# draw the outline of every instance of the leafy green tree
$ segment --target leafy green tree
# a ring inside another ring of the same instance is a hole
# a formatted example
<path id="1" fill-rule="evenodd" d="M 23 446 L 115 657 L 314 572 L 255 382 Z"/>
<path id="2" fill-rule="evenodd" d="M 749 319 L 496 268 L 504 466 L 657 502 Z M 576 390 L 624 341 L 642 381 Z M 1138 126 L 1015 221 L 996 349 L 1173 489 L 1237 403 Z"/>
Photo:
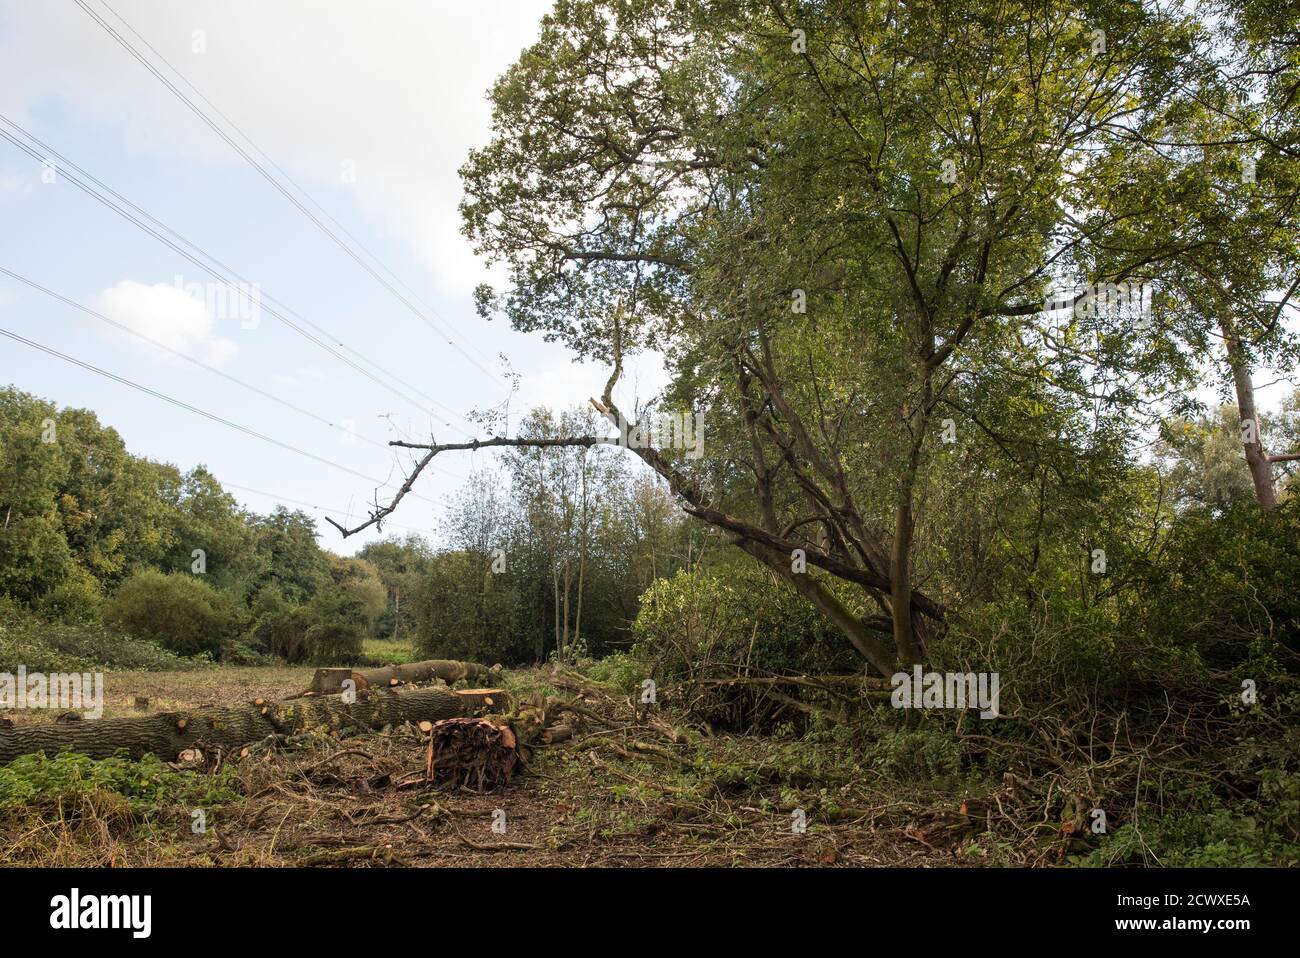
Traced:
<path id="1" fill-rule="evenodd" d="M 378 568 L 372 563 L 362 558 L 342 557 L 327 553 L 333 585 L 332 592 L 355 601 L 360 609 L 367 633 L 372 633 L 376 622 L 386 609 L 387 601 L 387 591 L 380 577 Z"/>
<path id="2" fill-rule="evenodd" d="M 715 526 L 814 604 L 879 673 L 922 659 L 964 591 L 934 507 L 965 509 L 977 496 L 997 501 L 1028 535 L 1011 547 L 1037 567 L 1049 518 L 1071 516 L 1073 568 L 1108 528 L 1086 528 L 1090 502 L 1130 466 L 1129 443 L 1152 419 L 1149 398 L 1188 373 L 1169 349 L 1151 356 L 1136 349 L 1123 311 L 1094 309 L 1062 332 L 1046 300 L 1085 267 L 1089 285 L 1126 283 L 1179 251 L 1173 240 L 1139 262 L 1096 255 L 1132 210 L 1112 204 L 1093 216 L 1114 169 L 1107 147 L 1160 120 L 1170 92 L 1193 82 L 1194 20 L 1130 3 L 1066 4 L 836 2 L 818 3 L 561 0 L 543 23 L 541 37 L 493 87 L 494 137 L 463 166 L 465 231 L 480 252 L 509 269 L 510 291 L 479 290 L 480 308 L 619 368 L 622 353 L 651 345 L 668 351 L 676 377 L 663 399 L 666 411 L 707 407 L 712 426 L 703 460 L 652 447 L 636 452 L 669 482 L 688 513 Z M 612 383 L 600 403 L 617 419 Z"/>
<path id="3" fill-rule="evenodd" d="M 317 597 L 310 607 L 312 622 L 305 632 L 306 647 L 312 661 L 321 665 L 342 665 L 356 662 L 362 655 L 364 639 L 369 625 L 368 613 L 362 601 L 356 597 L 342 593 L 327 592 Z"/>
<path id="4" fill-rule="evenodd" d="M 268 583 L 276 583 L 286 599 L 296 604 L 306 603 L 332 583 L 329 564 L 324 553 L 317 544 L 314 520 L 300 510 L 290 511 L 278 505 L 272 514 L 256 521 L 258 533 L 257 548 L 265 561 L 259 587 Z"/>
<path id="5" fill-rule="evenodd" d="M 178 571 L 191 570 L 195 550 L 202 550 L 206 574 L 213 585 L 243 599 L 249 596 L 255 583 L 267 578 L 269 555 L 257 548 L 258 535 L 253 523 L 253 517 L 242 510 L 234 499 L 205 467 L 199 466 L 184 475 L 176 507 L 175 543 L 162 562 L 165 567 Z"/>
<path id="6" fill-rule="evenodd" d="M 412 599 L 418 589 L 420 581 L 428 574 L 433 550 L 429 543 L 417 535 L 410 534 L 401 539 L 389 539 L 368 544 L 357 553 L 358 557 L 367 560 L 375 565 L 388 594 L 386 610 L 375 626 L 378 637 L 402 638 L 414 629 L 415 613 Z"/>

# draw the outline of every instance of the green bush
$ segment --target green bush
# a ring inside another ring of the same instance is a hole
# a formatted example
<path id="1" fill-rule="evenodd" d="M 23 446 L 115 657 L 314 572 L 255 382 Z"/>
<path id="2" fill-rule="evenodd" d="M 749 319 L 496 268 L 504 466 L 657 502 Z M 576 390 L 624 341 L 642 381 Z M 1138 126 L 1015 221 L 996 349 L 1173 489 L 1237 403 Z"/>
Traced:
<path id="1" fill-rule="evenodd" d="M 1139 826 L 1127 821 L 1107 834 L 1097 847 L 1077 861 L 1084 866 L 1107 867 L 1158 863 L 1166 867 L 1256 867 L 1300 864 L 1300 774 L 1267 770 L 1260 801 L 1248 800 L 1231 809 L 1204 788 L 1185 788 L 1176 796 L 1167 797 L 1170 802 L 1181 800 L 1186 807 L 1145 818 Z"/>
<path id="2" fill-rule="evenodd" d="M 134 638 L 97 623 L 71 624 L 49 621 L 9 601 L 0 600 L 0 671 L 15 672 L 20 664 L 30 671 L 100 671 L 109 669 L 157 671 L 184 669 L 193 665 L 193 661 L 181 658 L 152 641 Z"/>
<path id="3" fill-rule="evenodd" d="M 498 575 L 489 571 L 490 558 L 463 552 L 438 553 L 430 563 L 429 575 L 413 598 L 416 614 L 416 642 L 422 657 L 459 659 L 489 663 L 526 661 L 533 654 L 523 630 L 518 625 L 519 595 L 510 573 Z"/>
<path id="4" fill-rule="evenodd" d="M 809 603 L 769 572 L 745 557 L 710 569 L 678 572 L 672 579 L 658 579 L 642 596 L 634 631 L 638 656 L 661 662 L 669 675 L 683 674 L 707 662 L 745 664 L 761 672 L 833 672 L 861 670 L 863 663 L 839 632 L 830 627 Z"/>
<path id="5" fill-rule="evenodd" d="M 865 752 L 865 763 L 884 776 L 899 780 L 930 780 L 958 775 L 962 768 L 961 749 L 956 740 L 946 730 L 920 728 L 886 731 L 867 745 Z"/>
<path id="6" fill-rule="evenodd" d="M 630 653 L 615 653 L 596 661 L 585 669 L 585 674 L 592 679 L 610 686 L 625 694 L 633 693 L 640 688 L 643 681 L 649 674 L 649 667 L 645 661 Z"/>
<path id="7" fill-rule="evenodd" d="M 184 573 L 163 574 L 152 570 L 138 572 L 125 580 L 105 607 L 105 620 L 135 636 L 154 640 L 180 655 L 209 654 L 217 657 L 224 643 L 238 637 L 242 617 L 234 602 L 193 575 Z"/>
<path id="8" fill-rule="evenodd" d="M 759 686 L 707 684 L 709 679 L 727 679 L 744 672 L 752 675 L 848 673 L 862 670 L 864 663 L 843 638 L 805 600 L 768 571 L 745 557 L 706 569 L 682 570 L 670 579 L 657 579 L 642 596 L 634 630 L 633 656 L 642 663 L 641 678 L 652 675 L 660 682 L 690 682 L 698 685 L 691 697 L 696 714 L 715 724 L 729 728 L 755 730 L 767 728 L 778 719 L 779 703 Z M 825 697 L 810 693 L 817 705 L 832 705 Z M 798 726 L 806 725 L 806 717 L 797 717 Z"/>
<path id="9" fill-rule="evenodd" d="M 1270 512 L 1264 512 L 1252 501 L 1238 503 L 1220 512 L 1202 508 L 1179 516 L 1171 529 L 1162 554 L 1148 565 L 1133 617 L 1155 638 L 1197 651 L 1212 667 L 1229 668 L 1257 656 L 1293 661 L 1300 652 L 1300 502 L 1293 496 Z"/>
<path id="10" fill-rule="evenodd" d="M 306 649 L 313 663 L 324 665 L 338 665 L 355 664 L 362 658 L 364 642 L 370 621 L 365 607 L 361 601 L 349 595 L 329 595 L 317 599 L 310 610 L 315 619 L 305 633 Z"/>
<path id="11" fill-rule="evenodd" d="M 101 615 L 103 600 L 102 590 L 98 581 L 80 566 L 71 565 L 67 576 L 42 597 L 37 604 L 38 610 L 46 617 L 69 623 L 88 623 L 96 621 Z"/>

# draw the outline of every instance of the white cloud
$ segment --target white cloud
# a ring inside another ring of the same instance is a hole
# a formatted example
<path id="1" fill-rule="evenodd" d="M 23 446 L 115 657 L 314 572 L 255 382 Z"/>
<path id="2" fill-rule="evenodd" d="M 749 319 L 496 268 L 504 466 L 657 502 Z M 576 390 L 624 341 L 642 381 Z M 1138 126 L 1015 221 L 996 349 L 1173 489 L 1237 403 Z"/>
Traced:
<path id="1" fill-rule="evenodd" d="M 91 306 L 112 320 L 188 356 L 218 365 L 233 357 L 238 349 L 235 341 L 215 335 L 213 317 L 204 301 L 173 285 L 161 284 L 147 285 L 130 280 L 124 280 L 94 297 Z"/>
<path id="2" fill-rule="evenodd" d="M 346 200 L 334 191 L 353 190 L 357 204 L 378 225 L 404 237 L 447 293 L 464 294 L 485 276 L 459 231 L 460 184 L 456 171 L 470 147 L 486 141 L 491 116 L 484 91 L 532 39 L 550 0 L 478 0 L 474 3 L 413 3 L 408 0 L 231 2 L 223 0 L 112 0 L 112 7 L 196 87 L 332 211 Z M 0 109 L 28 126 L 33 109 L 54 100 L 87 125 L 117 125 L 128 149 L 228 166 L 243 162 L 77 6 L 0 0 L 0 64 L 4 64 Z M 89 4 L 145 54 L 153 57 L 97 0 Z M 195 30 L 204 30 L 206 53 L 192 51 Z M 343 164 L 354 164 L 356 183 L 343 184 Z"/>

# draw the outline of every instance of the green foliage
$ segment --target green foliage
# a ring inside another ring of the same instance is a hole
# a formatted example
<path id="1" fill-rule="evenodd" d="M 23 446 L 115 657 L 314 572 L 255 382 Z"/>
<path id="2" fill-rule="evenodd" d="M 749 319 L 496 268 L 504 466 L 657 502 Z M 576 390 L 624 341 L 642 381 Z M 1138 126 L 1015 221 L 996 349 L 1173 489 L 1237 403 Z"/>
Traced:
<path id="1" fill-rule="evenodd" d="M 265 569 L 258 586 L 275 583 L 286 598 L 295 603 L 308 602 L 331 583 L 330 566 L 326 556 L 316 543 L 314 521 L 300 511 L 291 512 L 279 506 L 271 515 L 254 521 L 258 531 L 258 549 L 265 561 Z"/>
<path id="2" fill-rule="evenodd" d="M 390 539 L 368 544 L 358 552 L 358 557 L 374 565 L 387 592 L 385 609 L 375 624 L 375 632 L 378 637 L 404 638 L 415 633 L 417 617 L 416 603 L 413 601 L 430 566 L 433 549 L 424 539 L 415 535 L 409 535 L 402 539 Z"/>
<path id="3" fill-rule="evenodd" d="M 150 812 L 162 806 L 178 805 L 190 808 L 218 805 L 236 800 L 236 770 L 231 765 L 211 776 L 171 769 L 156 756 L 148 755 L 135 762 L 123 757 L 93 760 L 84 755 L 65 752 L 51 758 L 41 753 L 20 756 L 0 769 L 0 812 L 40 805 L 76 808 L 82 798 L 100 791 L 108 791 L 123 796 L 135 811 Z"/>
<path id="4" fill-rule="evenodd" d="M 490 571 L 491 556 L 462 552 L 445 552 L 435 557 L 419 595 L 418 646 L 423 656 L 455 658 L 477 661 L 517 661 L 529 655 L 530 649 L 520 640 L 515 618 L 518 598 L 511 581 Z"/>
<path id="5" fill-rule="evenodd" d="M 1133 597 L 1133 617 L 1157 640 L 1197 651 L 1213 667 L 1233 667 L 1251 656 L 1292 661 L 1300 649 L 1300 513 L 1300 503 L 1293 497 L 1266 514 L 1251 501 L 1237 502 L 1219 513 L 1203 508 L 1179 516 L 1171 527 L 1162 554 L 1147 565 L 1139 594 Z"/>
<path id="6" fill-rule="evenodd" d="M 649 675 L 649 666 L 642 658 L 630 653 L 614 653 L 590 664 L 584 671 L 589 678 L 606 685 L 623 694 L 630 694 L 639 690 L 643 681 Z"/>
<path id="7" fill-rule="evenodd" d="M 1106 834 L 1095 849 L 1078 859 L 1078 864 L 1097 867 L 1156 864 L 1171 868 L 1294 866 L 1300 864 L 1300 774 L 1268 770 L 1262 801 L 1247 801 L 1232 809 L 1204 788 L 1185 787 L 1169 799 L 1184 806 L 1160 815 L 1140 815 L 1138 822 L 1126 822 Z"/>
<path id="8" fill-rule="evenodd" d="M 178 670 L 193 667 L 193 662 L 179 657 L 152 641 L 130 637 L 98 623 L 67 623 L 46 620 L 9 600 L 0 600 L 0 671 L 15 672 L 20 664 L 30 671 L 64 671 L 141 670 L 153 671 Z"/>
<path id="9" fill-rule="evenodd" d="M 73 565 L 67 571 L 66 575 L 37 601 L 36 608 L 43 614 L 53 619 L 70 623 L 88 624 L 96 621 L 100 618 L 103 602 L 102 590 L 99 582 L 81 566 Z"/>
<path id="10" fill-rule="evenodd" d="M 963 765 L 960 746 L 947 730 L 923 728 L 889 730 L 870 741 L 865 750 L 864 763 L 880 774 L 896 780 L 929 780 L 955 777 L 961 773 Z"/>
<path id="11" fill-rule="evenodd" d="M 363 655 L 363 646 L 369 622 L 367 609 L 358 598 L 343 593 L 331 594 L 320 596 L 309 610 L 313 620 L 305 635 L 307 653 L 313 663 L 320 665 L 343 665 L 356 663 Z"/>
<path id="12" fill-rule="evenodd" d="M 362 650 L 364 659 L 377 664 L 394 665 L 406 664 L 422 659 L 421 653 L 413 645 L 403 641 L 383 638 L 379 639 L 371 638 L 365 640 Z"/>
<path id="13" fill-rule="evenodd" d="M 330 555 L 328 559 L 333 583 L 333 591 L 354 601 L 361 610 L 367 633 L 372 633 L 376 622 L 387 608 L 388 594 L 375 565 L 361 558 L 347 558 Z"/>
<path id="14" fill-rule="evenodd" d="M 749 663 L 760 671 L 820 673 L 855 669 L 860 661 L 845 649 L 844 642 L 807 601 L 755 563 L 741 557 L 706 569 L 680 570 L 670 579 L 659 579 L 643 596 L 634 628 L 637 653 L 642 659 L 659 661 L 666 676 L 679 676 L 713 662 L 734 666 Z"/>
<path id="15" fill-rule="evenodd" d="M 225 642 L 235 638 L 241 630 L 243 615 L 230 598 L 207 584 L 198 576 L 186 573 L 164 574 L 147 569 L 128 578 L 109 601 L 105 609 L 106 621 L 135 636 L 156 641 L 179 655 L 195 655 L 202 652 L 217 656 Z"/>
<path id="16" fill-rule="evenodd" d="M 182 476 L 176 468 L 129 455 L 119 435 L 86 410 L 63 409 L 13 388 L 0 389 L 0 592 L 56 621 L 91 625 L 103 615 L 136 635 L 157 638 L 183 654 L 234 650 L 241 610 L 266 585 L 274 583 L 292 604 L 306 603 L 335 584 L 329 559 L 316 543 L 314 522 L 301 513 L 280 509 L 263 519 L 246 513 L 202 465 Z M 355 560 L 339 560 L 339 587 L 360 599 L 371 621 L 382 612 L 383 588 L 372 566 Z M 169 573 L 188 574 L 196 549 L 204 551 L 205 579 L 167 578 Z M 269 646 L 265 636 L 253 636 L 246 654 Z M 147 604 L 153 591 L 161 602 L 152 624 Z"/>

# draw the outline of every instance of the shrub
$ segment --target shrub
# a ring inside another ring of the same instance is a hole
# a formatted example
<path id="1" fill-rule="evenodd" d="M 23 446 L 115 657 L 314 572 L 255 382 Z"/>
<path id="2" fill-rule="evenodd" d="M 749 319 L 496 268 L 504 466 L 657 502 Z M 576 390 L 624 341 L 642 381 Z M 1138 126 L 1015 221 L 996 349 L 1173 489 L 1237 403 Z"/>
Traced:
<path id="1" fill-rule="evenodd" d="M 333 595 L 316 599 L 311 610 L 315 619 L 305 633 L 306 650 L 313 662 L 323 665 L 355 664 L 361 659 L 369 620 L 366 609 L 360 601 L 348 595 Z"/>
<path id="2" fill-rule="evenodd" d="M 639 614 L 634 624 L 634 655 L 643 663 L 642 678 L 653 673 L 663 682 L 732 678 L 739 673 L 764 674 L 842 673 L 862 670 L 863 664 L 838 631 L 833 630 L 808 602 L 766 570 L 744 559 L 709 569 L 681 570 L 672 579 L 659 579 L 642 595 Z M 697 715 L 730 728 L 764 728 L 775 718 L 779 703 L 765 690 L 739 683 L 732 685 L 701 685 L 701 694 L 691 695 Z"/>
<path id="3" fill-rule="evenodd" d="M 97 760 L 75 753 L 65 752 L 52 757 L 37 753 L 21 756 L 0 769 L 0 811 L 37 805 L 75 807 L 79 798 L 103 789 L 121 795 L 138 811 L 147 812 L 164 805 L 208 806 L 238 799 L 235 785 L 236 771 L 232 765 L 211 776 L 169 769 L 157 756 L 147 755 L 137 761 L 120 758 Z"/>
<path id="4" fill-rule="evenodd" d="M 307 633 L 315 622 L 315 616 L 308 608 L 293 603 L 286 599 L 278 585 L 270 584 L 261 589 L 254 600 L 251 612 L 252 626 L 244 641 L 254 650 L 278 657 L 290 663 L 303 662 L 309 655 Z"/>
<path id="5" fill-rule="evenodd" d="M 87 623 L 95 621 L 100 617 L 103 601 L 102 589 L 99 583 L 89 572 L 74 564 L 69 567 L 68 575 L 41 598 L 37 604 L 38 610 L 47 617 L 69 623 Z"/>
<path id="6" fill-rule="evenodd" d="M 839 632 L 831 628 L 809 603 L 763 568 L 745 559 L 704 570 L 680 571 L 671 579 L 658 579 L 642 597 L 634 629 L 639 655 L 663 662 L 670 673 L 684 672 L 709 660 L 748 665 L 764 672 L 820 672 L 861 670 L 863 664 Z"/>
<path id="7" fill-rule="evenodd" d="M 515 662 L 527 660 L 532 653 L 524 630 L 518 627 L 517 614 L 520 598 L 509 573 L 500 575 L 491 573 L 483 557 L 463 552 L 440 553 L 431 561 L 429 574 L 413 598 L 416 615 L 417 646 L 423 658 L 441 657 L 483 662 Z"/>
<path id="8" fill-rule="evenodd" d="M 957 775 L 963 766 L 960 746 L 954 738 L 943 730 L 919 728 L 889 731 L 882 734 L 868 745 L 866 751 L 866 762 L 882 775 L 899 780 L 929 780 Z"/>
<path id="9" fill-rule="evenodd" d="M 1210 509 L 1198 509 L 1179 516 L 1170 531 L 1163 554 L 1148 566 L 1142 591 L 1142 622 L 1152 635 L 1198 652 L 1209 665 L 1227 669 L 1254 655 L 1274 656 L 1283 649 L 1291 652 L 1280 656 L 1281 660 L 1300 652 L 1300 539 L 1300 499 L 1293 497 L 1265 514 L 1253 501 L 1238 503 L 1218 513 Z"/>
<path id="10" fill-rule="evenodd" d="M 640 688 L 642 682 L 650 673 L 646 662 L 629 653 L 615 653 L 591 664 L 586 670 L 586 674 L 595 681 L 604 683 L 626 694 L 632 693 Z"/>
<path id="11" fill-rule="evenodd" d="M 179 657 L 153 642 L 125 635 L 101 624 L 51 622 L 11 602 L 0 601 L 0 671 L 15 672 L 20 664 L 30 671 L 91 671 L 111 669 L 160 671 L 181 669 L 192 666 L 192 662 Z"/>
<path id="12" fill-rule="evenodd" d="M 242 616 L 231 600 L 193 575 L 184 573 L 163 574 L 153 571 L 140 571 L 125 580 L 105 608 L 105 619 L 109 622 L 136 636 L 155 640 L 179 655 L 194 655 L 205 652 L 216 657 L 224 643 L 238 636 Z"/>

